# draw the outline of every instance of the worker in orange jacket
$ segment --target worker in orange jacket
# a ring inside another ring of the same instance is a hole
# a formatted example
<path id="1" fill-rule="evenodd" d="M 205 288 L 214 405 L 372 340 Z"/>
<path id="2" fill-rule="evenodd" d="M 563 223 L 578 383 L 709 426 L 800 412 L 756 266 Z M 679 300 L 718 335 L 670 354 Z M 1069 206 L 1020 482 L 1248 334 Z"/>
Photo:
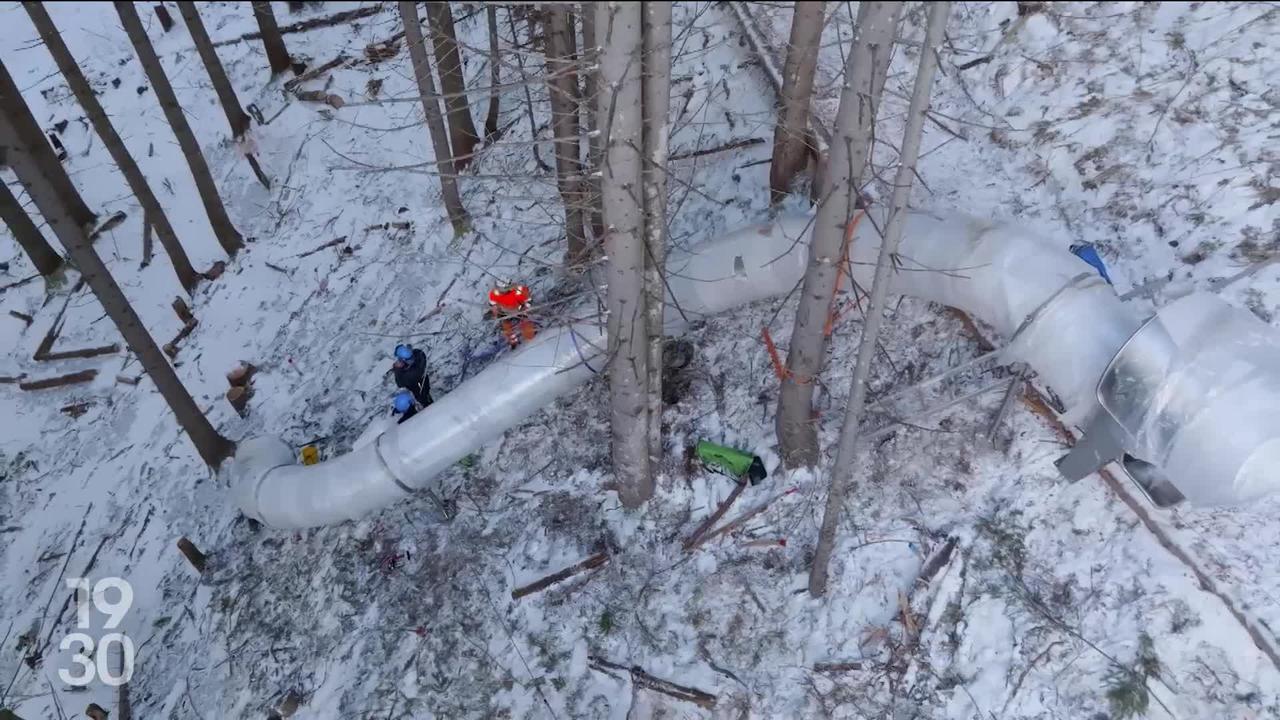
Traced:
<path id="1" fill-rule="evenodd" d="M 501 332 L 513 349 L 522 341 L 527 342 L 533 339 L 536 333 L 535 327 L 528 314 L 531 304 L 531 296 L 528 286 L 516 285 L 508 281 L 502 281 L 490 291 L 488 297 L 489 311 L 498 322 Z"/>

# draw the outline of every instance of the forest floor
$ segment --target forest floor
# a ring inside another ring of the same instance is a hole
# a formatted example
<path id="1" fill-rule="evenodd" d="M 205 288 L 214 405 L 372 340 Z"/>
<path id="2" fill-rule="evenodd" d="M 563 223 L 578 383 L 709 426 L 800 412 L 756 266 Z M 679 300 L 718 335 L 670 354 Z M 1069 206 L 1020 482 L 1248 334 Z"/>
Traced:
<path id="1" fill-rule="evenodd" d="M 1280 628 L 1278 498 L 1246 508 L 1149 510 L 1153 524 L 1215 582 L 1215 594 L 1097 477 L 1067 485 L 1052 466 L 1065 443 L 1036 413 L 1015 405 L 995 446 L 984 439 L 998 393 L 887 437 L 860 458 L 824 600 L 804 594 L 826 477 L 778 471 L 772 417 L 778 387 L 759 328 L 786 344 L 794 304 L 771 300 L 703 323 L 686 336 L 697 350 L 664 420 L 670 436 L 658 496 L 639 514 L 624 513 L 609 491 L 608 408 L 602 379 L 559 401 L 440 479 L 453 515 L 417 496 L 359 522 L 295 533 L 249 527 L 230 502 L 225 478 L 206 470 L 152 386 L 115 381 L 141 372 L 128 355 L 48 363 L 30 357 L 60 317 L 59 350 L 119 341 L 94 299 L 68 280 L 19 284 L 0 293 L 0 375 L 41 377 L 92 368 L 94 383 L 32 393 L 0 384 L 0 564 L 0 702 L 27 718 L 72 717 L 91 700 L 113 708 L 113 688 L 69 688 L 57 671 L 74 665 L 60 641 L 77 623 L 64 577 L 124 577 L 135 595 L 120 628 L 138 647 L 131 699 L 136 718 L 258 718 L 290 691 L 304 698 L 295 718 L 552 717 L 1121 718 L 1121 703 L 1146 701 L 1148 718 L 1280 718 L 1280 672 L 1223 602 L 1225 596 L 1263 629 Z M 546 90 L 531 84 L 532 121 L 520 85 L 501 93 L 503 137 L 484 150 L 461 183 L 475 230 L 456 240 L 441 206 L 407 52 L 370 59 L 364 49 L 400 30 L 394 3 L 348 23 L 285 36 L 291 52 L 320 63 L 345 54 L 342 66 L 303 87 L 340 95 L 343 108 L 294 100 L 268 72 L 260 43 L 234 39 L 257 28 L 246 4 L 200 4 L 242 102 L 262 111 L 251 141 L 273 185 L 263 189 L 235 145 L 184 27 L 148 27 L 248 247 L 190 300 L 200 326 L 178 345 L 177 371 L 216 426 L 235 440 L 269 433 L 338 456 L 389 402 L 389 350 L 405 338 L 427 351 L 437 396 L 474 371 L 465 360 L 494 342 L 481 299 L 494 275 L 527 280 L 537 297 L 562 292 L 563 221 L 552 173 Z M 1276 62 L 1280 12 L 1268 4 L 1056 3 L 1020 18 L 1015 4 L 956 3 L 943 56 L 913 204 L 1017 220 L 1056 244 L 1097 243 L 1122 293 L 1156 279 L 1136 301 L 1149 309 L 1191 289 L 1214 290 L 1271 323 L 1280 311 L 1280 270 L 1273 264 L 1226 284 L 1279 252 Z M 768 215 L 768 160 L 774 113 L 771 87 L 726 3 L 676 4 L 671 155 L 746 144 L 671 162 L 671 242 L 691 246 Z M 1 10 L 0 53 L 44 127 L 62 123 L 68 170 L 94 210 L 128 215 L 96 244 L 159 343 L 182 328 L 170 305 L 181 291 L 163 253 L 141 269 L 141 214 L 17 6 Z M 50 11 L 167 209 L 197 268 L 222 260 L 181 157 L 109 4 L 50 4 Z M 876 397 L 947 370 L 983 352 L 953 314 L 908 298 L 894 305 L 871 381 Z M 743 491 L 728 516 L 769 505 L 733 532 L 685 553 L 680 542 L 733 490 L 731 481 L 685 464 L 684 447 L 701 437 L 750 449 L 765 459 L 771 479 Z M 914 8 L 905 21 L 878 133 L 876 166 L 891 166 L 924 19 Z M 836 329 L 820 402 L 823 447 L 833 446 L 861 323 L 854 313 Z M 824 38 L 816 106 L 822 123 L 834 117 L 852 8 L 836 8 Z M 484 13 L 455 2 L 469 88 L 489 86 Z M 259 366 L 249 417 L 239 418 L 222 398 L 226 372 L 243 360 Z M 504 84 L 542 73 L 541 55 L 513 47 L 505 10 L 499 9 Z M 512 590 L 603 550 L 611 554 L 604 567 L 516 601 Z M 786 4 L 748 3 L 767 44 L 779 50 L 791 15 Z M 7 240 L 0 247 L 0 287 L 32 275 L 27 262 Z M 173 547 L 185 535 L 210 554 L 210 568 L 199 577 Z M 674 697 L 636 680 L 631 668 L 715 697 Z M 329 3 L 296 16 L 274 3 L 282 23 L 373 3 Z M 954 548 L 930 583 L 916 582 L 944 546 Z M 488 99 L 471 98 L 479 120 Z"/>

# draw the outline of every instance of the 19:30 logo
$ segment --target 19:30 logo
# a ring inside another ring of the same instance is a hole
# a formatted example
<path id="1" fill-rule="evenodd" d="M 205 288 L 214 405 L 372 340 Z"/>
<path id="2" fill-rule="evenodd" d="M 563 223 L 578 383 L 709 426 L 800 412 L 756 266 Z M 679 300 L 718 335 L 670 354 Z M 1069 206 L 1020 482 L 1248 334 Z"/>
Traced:
<path id="1" fill-rule="evenodd" d="M 63 637 L 59 648 L 65 651 L 78 647 L 70 659 L 79 667 L 75 669 L 60 668 L 58 672 L 59 678 L 70 686 L 88 686 L 96 679 L 109 686 L 120 686 L 130 681 L 134 670 L 135 649 L 130 638 L 119 632 L 107 633 L 96 639 L 85 632 L 74 632 Z M 66 584 L 76 591 L 77 629 L 92 630 L 91 605 L 106 617 L 102 630 L 113 630 L 120 625 L 133 603 L 133 590 L 128 582 L 117 576 L 99 579 L 92 587 L 88 578 L 66 578 Z M 118 645 L 121 661 L 116 669 L 110 660 L 112 645 Z"/>

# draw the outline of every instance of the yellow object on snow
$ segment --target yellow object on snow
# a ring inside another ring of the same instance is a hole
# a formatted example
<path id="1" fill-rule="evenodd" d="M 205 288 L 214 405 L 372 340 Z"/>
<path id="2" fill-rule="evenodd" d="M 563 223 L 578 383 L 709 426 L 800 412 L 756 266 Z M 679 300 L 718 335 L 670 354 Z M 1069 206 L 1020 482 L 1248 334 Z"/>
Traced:
<path id="1" fill-rule="evenodd" d="M 301 460 L 303 465 L 313 465 L 319 463 L 319 452 L 315 445 L 306 445 L 301 450 Z"/>

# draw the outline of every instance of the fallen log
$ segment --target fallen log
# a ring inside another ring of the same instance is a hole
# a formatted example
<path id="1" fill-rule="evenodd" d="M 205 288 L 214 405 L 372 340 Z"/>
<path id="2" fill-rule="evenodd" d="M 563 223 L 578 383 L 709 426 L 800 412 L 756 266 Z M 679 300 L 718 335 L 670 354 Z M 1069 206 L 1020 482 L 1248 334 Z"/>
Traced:
<path id="1" fill-rule="evenodd" d="M 713 709 L 717 701 L 716 696 L 692 687 L 682 685 L 650 675 L 637 666 L 629 667 L 606 660 L 598 656 L 589 656 L 589 663 L 592 668 L 602 672 L 608 669 L 628 672 L 635 686 L 654 691 L 672 698 L 695 704 L 706 709 Z"/>
<path id="2" fill-rule="evenodd" d="M 669 161 L 674 161 L 688 159 L 758 145 L 766 143 L 763 138 L 747 138 L 720 145 L 715 147 L 702 149 L 676 154 L 669 156 Z"/>
<path id="3" fill-rule="evenodd" d="M 72 350 L 52 352 L 38 352 L 32 359 L 39 361 L 52 361 L 77 358 L 89 358 L 118 353 L 121 348 L 117 343 L 111 345 Z"/>
<path id="4" fill-rule="evenodd" d="M 347 237 L 345 235 L 327 242 L 317 247 L 294 256 L 294 257 L 299 258 L 307 257 L 322 251 L 326 249 L 340 244 L 346 241 Z"/>
<path id="5" fill-rule="evenodd" d="M 815 663 L 812 669 L 816 672 L 831 673 L 837 673 L 861 670 L 863 666 L 861 662 L 850 661 L 848 662 Z"/>
<path id="6" fill-rule="evenodd" d="M 699 545 L 703 537 L 723 516 L 747 487 L 747 483 L 737 483 L 731 492 L 708 518 L 704 520 L 684 542 L 682 548 L 686 551 L 690 550 Z"/>
<path id="7" fill-rule="evenodd" d="M 285 83 L 284 88 L 288 91 L 292 92 L 303 83 L 317 78 L 323 74 L 347 61 L 348 57 L 344 54 L 341 54 L 332 60 L 324 64 L 311 69 L 302 74 L 295 77 Z"/>
<path id="8" fill-rule="evenodd" d="M 164 352 L 172 359 L 176 357 L 178 350 L 177 344 L 191 334 L 198 325 L 198 321 L 192 317 L 184 326 L 174 338 L 163 346 Z"/>
<path id="9" fill-rule="evenodd" d="M 514 589 L 511 594 L 512 599 L 518 599 L 545 589 L 552 585 L 582 572 L 602 566 L 609 560 L 609 554 L 602 552 L 593 555 L 576 564 L 540 579 L 527 585 Z"/>
<path id="10" fill-rule="evenodd" d="M 203 574 L 207 561 L 207 556 L 198 549 L 189 539 L 184 536 L 177 541 L 177 546 L 179 550 L 197 572 Z"/>
<path id="11" fill-rule="evenodd" d="M 91 232 L 89 239 L 91 243 L 93 242 L 104 233 L 113 229 L 122 223 L 127 218 L 127 214 L 122 211 L 117 211 L 110 217 Z"/>
<path id="12" fill-rule="evenodd" d="M 24 321 L 28 328 L 33 322 L 33 316 L 16 311 L 10 309 L 9 315 L 17 319 Z"/>
<path id="13" fill-rule="evenodd" d="M 177 316 L 184 324 L 190 322 L 195 319 L 192 311 L 184 299 L 176 296 L 171 306 Z"/>
<path id="14" fill-rule="evenodd" d="M 87 413 L 89 407 L 93 405 L 94 401 L 85 401 L 76 403 L 60 408 L 60 412 L 68 415 L 73 418 L 77 418 Z"/>
<path id="15" fill-rule="evenodd" d="M 92 381 L 99 372 L 95 369 L 89 369 L 71 374 L 17 383 L 20 389 L 26 391 L 31 391 L 59 387 Z"/>
<path id="16" fill-rule="evenodd" d="M 382 3 L 375 4 L 326 16 L 309 19 L 278 27 L 281 35 L 303 32 L 319 28 L 332 26 L 374 15 L 383 10 Z M 243 34 L 233 39 L 224 40 L 213 43 L 214 47 L 219 47 L 244 41 L 261 39 L 262 35 L 260 30 Z"/>
<path id="17" fill-rule="evenodd" d="M 116 377 L 117 383 L 120 383 L 135 386 L 139 384 L 141 376 L 127 376 L 119 373 Z"/>

